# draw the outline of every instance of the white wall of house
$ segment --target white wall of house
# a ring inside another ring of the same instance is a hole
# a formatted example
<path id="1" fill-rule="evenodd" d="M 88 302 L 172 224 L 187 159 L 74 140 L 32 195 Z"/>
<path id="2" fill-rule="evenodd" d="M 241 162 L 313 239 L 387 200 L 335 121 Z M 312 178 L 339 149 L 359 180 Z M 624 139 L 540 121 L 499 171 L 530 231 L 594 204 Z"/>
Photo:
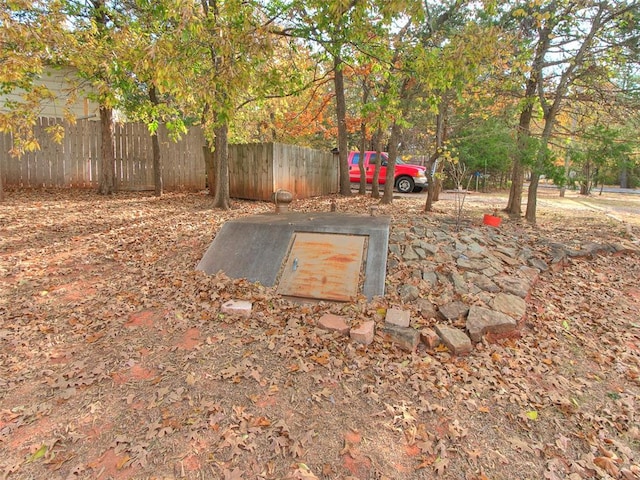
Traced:
<path id="1" fill-rule="evenodd" d="M 91 87 L 87 81 L 78 77 L 74 68 L 70 67 L 45 67 L 43 74 L 35 83 L 35 85 L 44 85 L 54 94 L 55 98 L 42 101 L 38 115 L 40 117 L 64 118 L 64 108 L 68 108 L 77 119 L 84 119 L 99 120 L 99 104 L 89 99 Z M 0 95 L 0 111 L 4 110 L 6 101 L 23 102 L 21 90 L 16 90 L 6 95 Z"/>

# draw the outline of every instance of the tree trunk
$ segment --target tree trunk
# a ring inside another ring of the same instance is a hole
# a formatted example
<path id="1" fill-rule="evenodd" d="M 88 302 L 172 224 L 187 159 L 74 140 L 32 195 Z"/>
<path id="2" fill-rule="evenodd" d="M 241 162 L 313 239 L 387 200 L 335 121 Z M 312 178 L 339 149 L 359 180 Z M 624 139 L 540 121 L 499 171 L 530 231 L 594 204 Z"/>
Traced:
<path id="1" fill-rule="evenodd" d="M 152 158 L 154 173 L 153 172 L 154 184 L 154 195 L 158 197 L 162 196 L 163 192 L 163 178 L 161 168 L 162 168 L 160 158 L 160 147 L 157 128 L 151 136 L 152 144 L 152 152 L 153 160 Z M 150 101 L 154 105 L 158 105 L 159 102 L 157 96 L 155 85 L 151 85 L 149 92 Z"/>
<path id="2" fill-rule="evenodd" d="M 388 157 L 388 162 L 386 172 L 384 193 L 380 203 L 385 204 L 391 204 L 393 200 L 394 181 L 396 160 L 398 153 L 398 145 L 401 134 L 401 128 L 396 121 L 392 126 L 389 142 Z"/>
<path id="3" fill-rule="evenodd" d="M 205 163 L 206 184 L 208 189 L 208 193 L 211 197 L 215 195 L 215 168 L 214 161 L 213 148 L 210 142 L 206 139 L 205 145 L 201 148 L 203 148 L 203 152 Z"/>
<path id="4" fill-rule="evenodd" d="M 547 150 L 556 119 L 566 94 L 576 77 L 576 71 L 584 64 L 587 53 L 591 47 L 598 33 L 604 25 L 606 16 L 604 5 L 600 5 L 597 9 L 588 32 L 582 44 L 558 79 L 556 89 L 552 96 L 553 101 L 549 103 L 548 99 L 550 95 L 544 91 L 544 82 L 540 84 L 538 92 L 540 104 L 544 113 L 544 126 L 540 148 L 537 156 L 531 183 L 529 188 L 526 218 L 528 222 L 534 224 L 536 220 L 537 190 L 540 173 L 547 155 Z M 544 58 L 551 48 L 551 42 L 553 25 L 547 25 L 540 32 L 540 37 L 536 52 L 536 57 L 531 75 L 532 79 L 543 79 Z"/>
<path id="5" fill-rule="evenodd" d="M 426 174 L 428 180 L 427 193 L 427 197 L 424 210 L 426 212 L 432 211 L 432 206 L 434 202 L 438 200 L 440 186 L 438 177 L 432 174 L 433 166 L 440 156 L 442 147 L 443 147 L 446 135 L 446 115 L 447 107 L 444 95 L 438 107 L 439 111 L 436 117 L 435 151 L 428 162 Z M 442 172 L 441 166 L 439 166 L 437 170 Z"/>
<path id="6" fill-rule="evenodd" d="M 437 150 L 433 155 L 432 154 L 427 162 L 425 174 L 427 178 L 427 196 L 424 209 L 425 212 L 431 212 L 433 208 L 434 199 L 436 190 L 436 178 L 433 173 L 435 163 L 440 155 Z"/>
<path id="7" fill-rule="evenodd" d="M 513 162 L 510 192 L 508 202 L 505 211 L 511 215 L 517 216 L 521 216 L 522 212 L 522 199 L 524 179 L 524 161 L 528 150 L 532 117 L 537 86 L 537 76 L 533 71 L 526 84 L 525 99 L 525 105 L 520 115 L 517 133 L 517 147 Z"/>
<path id="8" fill-rule="evenodd" d="M 526 212 L 525 217 L 528 222 L 532 224 L 536 223 L 537 196 L 537 189 L 539 184 L 540 174 L 537 170 L 531 173 L 531 178 L 528 191 L 528 196 Z"/>
<path id="9" fill-rule="evenodd" d="M 507 206 L 505 211 L 511 215 L 517 216 L 521 216 L 522 212 L 522 201 L 524 178 L 524 161 L 529 142 L 531 121 L 533 112 L 533 105 L 529 101 L 527 106 L 521 113 L 517 133 L 517 149 L 513 161 L 513 163 L 510 192 Z"/>
<path id="10" fill-rule="evenodd" d="M 439 201 L 439 194 L 441 193 L 443 184 L 442 179 L 440 174 L 442 174 L 444 170 L 444 162 L 440 162 L 436 170 L 437 175 L 434 182 L 433 201 L 434 203 Z"/>
<path id="11" fill-rule="evenodd" d="M 512 176 L 508 202 L 505 211 L 511 215 L 517 216 L 521 216 L 522 212 L 522 200 L 524 177 L 524 169 L 521 161 L 518 157 L 519 155 L 517 152 L 513 162 Z"/>
<path id="12" fill-rule="evenodd" d="M 364 166 L 366 151 L 367 124 L 364 115 L 362 116 L 360 131 L 361 136 L 360 153 L 358 166 L 360 174 L 359 191 L 359 195 L 366 195 L 366 172 Z M 367 104 L 369 91 L 366 85 L 366 80 L 363 84 L 363 107 Z"/>
<path id="13" fill-rule="evenodd" d="M 226 122 L 214 129 L 215 137 L 215 146 L 213 154 L 215 173 L 215 194 L 213 203 L 215 208 L 226 209 L 230 209 L 229 174 L 228 141 L 228 125 Z"/>
<path id="14" fill-rule="evenodd" d="M 379 178 L 381 162 L 381 149 L 382 133 L 380 129 L 378 129 L 375 139 L 375 158 L 374 171 L 372 181 L 372 188 L 371 197 L 375 199 L 380 198 L 379 183 Z"/>
<path id="15" fill-rule="evenodd" d="M 626 161 L 622 164 L 619 177 L 620 187 L 621 188 L 629 189 L 629 183 L 628 166 L 626 162 Z"/>
<path id="16" fill-rule="evenodd" d="M 351 189 L 349 173 L 348 156 L 348 144 L 346 120 L 346 106 L 343 65 L 342 59 L 338 57 L 334 57 L 334 86 L 336 98 L 336 111 L 338 130 L 338 141 L 340 176 L 340 194 L 347 196 L 351 196 Z"/>
<path id="17" fill-rule="evenodd" d="M 584 180 L 582 180 L 580 187 L 580 195 L 589 195 L 591 188 L 591 164 L 588 159 L 583 167 Z"/>
<path id="18" fill-rule="evenodd" d="M 428 169 L 426 174 L 428 182 L 427 187 L 427 196 L 424 209 L 425 212 L 431 212 L 433 209 L 433 201 L 435 190 L 435 186 L 434 177 L 431 172 L 432 164 L 430 161 L 427 165 L 427 169 Z"/>
<path id="19" fill-rule="evenodd" d="M 361 143 L 360 150 L 358 165 L 360 175 L 359 188 L 359 195 L 366 195 L 366 171 L 364 167 L 364 163 L 366 155 L 366 140 L 363 134 Z"/>
<path id="20" fill-rule="evenodd" d="M 517 147 L 513 163 L 512 178 L 512 182 L 506 212 L 515 216 L 521 216 L 522 210 L 522 199 L 524 180 L 524 166 L 529 150 L 530 144 L 531 125 L 535 102 L 538 91 L 539 82 L 542 77 L 542 65 L 549 43 L 550 31 L 547 27 L 539 31 L 540 35 L 536 48 L 531 72 L 526 84 L 523 109 L 520 115 L 517 133 Z"/>
<path id="21" fill-rule="evenodd" d="M 557 109 L 554 107 L 548 111 L 545 117 L 545 123 L 538 152 L 536 157 L 536 161 L 533 169 L 529 186 L 526 212 L 525 217 L 528 222 L 532 224 L 536 224 L 537 196 L 537 192 L 540 176 L 543 170 L 547 155 L 550 138 L 554 127 Z"/>
<path id="22" fill-rule="evenodd" d="M 112 109 L 106 106 L 103 102 L 106 93 L 103 90 L 100 94 L 101 101 L 99 110 L 101 134 L 100 161 L 100 176 L 99 180 L 98 193 L 102 195 L 112 195 L 115 191 L 115 170 L 113 122 Z M 93 0 L 91 3 L 92 8 L 91 15 L 96 24 L 98 35 L 100 42 L 109 36 L 107 9 L 105 8 L 106 0 Z M 99 74 L 98 79 L 103 81 L 106 86 L 106 79 Z"/>
<path id="23" fill-rule="evenodd" d="M 163 193 L 163 183 L 161 167 L 160 154 L 160 145 L 158 136 L 157 131 L 152 134 L 151 138 L 152 144 L 152 152 L 153 160 L 152 160 L 154 172 L 153 174 L 154 180 L 154 196 L 161 197 Z"/>
<path id="24" fill-rule="evenodd" d="M 564 176 L 559 195 L 562 199 L 565 197 L 567 186 L 569 180 L 570 166 L 570 159 L 568 153 L 565 153 L 564 164 Z M 576 129 L 575 124 L 577 123 L 574 116 L 574 125 L 572 128 L 572 137 Z"/>
<path id="25" fill-rule="evenodd" d="M 5 197 L 4 189 L 3 174 L 3 170 L 1 164 L 0 166 L 0 202 L 4 201 Z"/>
<path id="26" fill-rule="evenodd" d="M 112 109 L 104 106 L 100 106 L 101 138 L 101 172 L 98 193 L 102 195 L 112 195 L 115 191 L 115 169 L 114 146 L 114 135 L 113 126 Z"/>

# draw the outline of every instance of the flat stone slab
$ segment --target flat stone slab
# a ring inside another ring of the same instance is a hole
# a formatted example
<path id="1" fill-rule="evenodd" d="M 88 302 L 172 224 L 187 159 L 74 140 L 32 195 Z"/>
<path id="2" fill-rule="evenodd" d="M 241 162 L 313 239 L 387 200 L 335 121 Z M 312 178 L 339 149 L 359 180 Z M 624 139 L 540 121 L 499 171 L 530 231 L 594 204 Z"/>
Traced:
<path id="1" fill-rule="evenodd" d="M 533 257 L 535 258 L 530 258 L 528 261 L 529 265 L 543 272 L 547 271 L 549 269 L 548 264 L 544 261 L 540 259 Z"/>
<path id="2" fill-rule="evenodd" d="M 413 247 L 409 246 L 407 246 L 402 256 L 403 260 L 408 261 L 415 261 L 420 259 L 420 257 Z"/>
<path id="3" fill-rule="evenodd" d="M 467 315 L 469 311 L 469 306 L 462 302 L 458 301 L 455 301 L 439 307 L 439 312 L 444 319 L 451 321 L 455 321 Z"/>
<path id="4" fill-rule="evenodd" d="M 458 268 L 465 270 L 480 271 L 484 270 L 490 266 L 484 261 L 460 257 L 456 261 Z"/>
<path id="5" fill-rule="evenodd" d="M 521 264 L 520 260 L 517 259 L 517 257 L 503 254 L 499 251 L 494 251 L 493 255 L 501 260 L 506 264 L 510 266 L 516 266 Z"/>
<path id="6" fill-rule="evenodd" d="M 531 287 L 531 282 L 528 280 L 514 277 L 510 276 L 503 276 L 499 277 L 496 277 L 493 279 L 503 290 L 507 292 L 518 296 L 522 298 L 526 298 L 529 294 Z"/>
<path id="7" fill-rule="evenodd" d="M 500 291 L 500 287 L 493 282 L 490 278 L 483 274 L 479 274 L 472 277 L 468 277 L 470 282 L 475 285 L 482 290 L 487 292 L 496 293 Z"/>
<path id="8" fill-rule="evenodd" d="M 526 309 L 526 302 L 521 297 L 505 293 L 499 293 L 494 298 L 491 303 L 492 308 L 509 316 L 519 322 L 524 317 Z"/>
<path id="9" fill-rule="evenodd" d="M 484 334 L 489 333 L 509 333 L 517 329 L 517 323 L 515 319 L 503 313 L 486 308 L 477 306 L 471 306 L 469 312 L 466 323 L 466 327 L 470 337 L 475 342 L 479 342 Z"/>
<path id="10" fill-rule="evenodd" d="M 455 355 L 462 355 L 470 353 L 473 348 L 470 338 L 461 330 L 447 325 L 439 324 L 435 326 L 435 330 L 444 345 Z"/>
<path id="11" fill-rule="evenodd" d="M 432 256 L 436 254 L 439 250 L 439 246 L 422 241 L 419 241 L 413 245 L 416 246 L 416 245 L 424 251 L 427 255 Z"/>

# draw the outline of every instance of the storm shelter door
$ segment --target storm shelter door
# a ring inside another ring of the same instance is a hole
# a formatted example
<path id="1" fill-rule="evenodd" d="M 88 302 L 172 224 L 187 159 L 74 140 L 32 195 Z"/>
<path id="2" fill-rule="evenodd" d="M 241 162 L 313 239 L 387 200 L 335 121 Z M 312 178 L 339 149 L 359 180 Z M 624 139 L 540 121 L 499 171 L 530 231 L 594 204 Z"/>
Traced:
<path id="1" fill-rule="evenodd" d="M 341 301 L 350 301 L 355 299 L 359 291 L 360 275 L 367 237 L 358 235 L 294 232 L 291 249 L 286 259 L 277 292 L 282 295 L 306 298 Z"/>

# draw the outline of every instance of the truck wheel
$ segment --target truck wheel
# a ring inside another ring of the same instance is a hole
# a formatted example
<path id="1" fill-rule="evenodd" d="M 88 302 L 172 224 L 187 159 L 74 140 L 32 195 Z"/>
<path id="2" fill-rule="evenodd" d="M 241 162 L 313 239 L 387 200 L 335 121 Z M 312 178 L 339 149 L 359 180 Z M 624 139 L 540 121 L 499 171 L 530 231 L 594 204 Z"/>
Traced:
<path id="1" fill-rule="evenodd" d="M 401 176 L 396 181 L 396 186 L 397 190 L 401 193 L 411 193 L 415 187 L 415 183 L 411 177 L 405 176 Z"/>

